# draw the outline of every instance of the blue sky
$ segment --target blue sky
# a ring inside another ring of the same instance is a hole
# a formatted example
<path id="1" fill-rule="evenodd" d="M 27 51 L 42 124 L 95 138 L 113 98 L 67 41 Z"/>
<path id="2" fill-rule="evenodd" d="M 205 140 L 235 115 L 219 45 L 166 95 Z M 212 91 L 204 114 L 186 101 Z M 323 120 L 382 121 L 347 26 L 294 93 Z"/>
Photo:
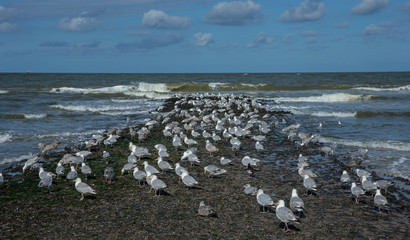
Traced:
<path id="1" fill-rule="evenodd" d="M 410 71 L 410 1 L 394 0 L 345 0 L 341 1 L 311 0 L 240 0 L 234 1 L 188 0 L 20 0 L 0 0 L 0 72 L 98 72 L 129 73 L 150 72 L 154 73 L 167 72 L 314 72 Z"/>

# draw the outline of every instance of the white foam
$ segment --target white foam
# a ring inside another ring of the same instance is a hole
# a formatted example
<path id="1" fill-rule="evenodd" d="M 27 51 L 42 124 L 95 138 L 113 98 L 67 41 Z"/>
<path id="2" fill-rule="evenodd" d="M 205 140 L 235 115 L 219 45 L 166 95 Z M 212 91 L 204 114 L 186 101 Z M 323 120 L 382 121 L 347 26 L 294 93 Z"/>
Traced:
<path id="1" fill-rule="evenodd" d="M 20 162 L 20 161 L 34 157 L 36 155 L 33 155 L 30 151 L 28 154 L 15 157 L 4 158 L 4 159 L 0 161 L 1 164 L 11 163 L 14 162 Z"/>
<path id="2" fill-rule="evenodd" d="M 138 83 L 138 91 L 145 92 L 154 92 L 165 93 L 170 92 L 171 89 L 167 87 L 167 84 L 163 83 L 149 83 L 142 82 Z"/>
<path id="3" fill-rule="evenodd" d="M 56 105 L 52 105 L 49 107 L 53 108 L 65 110 L 70 111 L 85 112 L 89 111 L 90 112 L 98 112 L 118 110 L 130 110 L 134 109 L 141 108 L 140 106 L 97 106 L 77 105 L 62 105 L 58 104 Z"/>
<path id="4" fill-rule="evenodd" d="M 320 112 L 305 113 L 313 116 L 322 117 L 328 117 L 345 118 L 351 118 L 355 117 L 357 113 L 355 112 L 328 112 L 318 111 Z"/>
<path id="5" fill-rule="evenodd" d="M 410 152 L 410 143 L 399 141 L 362 141 L 354 140 L 340 139 L 328 137 L 319 136 L 317 137 L 320 142 L 327 143 L 334 143 L 341 144 L 346 146 L 350 146 L 364 148 L 386 149 L 394 150 L 399 151 Z"/>
<path id="6" fill-rule="evenodd" d="M 280 102 L 348 102 L 361 101 L 368 100 L 374 96 L 370 95 L 359 95 L 343 93 L 336 93 L 332 94 L 324 94 L 319 96 L 299 97 L 294 98 L 284 97 L 274 98 L 275 101 Z"/>
<path id="7" fill-rule="evenodd" d="M 391 88 L 384 88 L 368 87 L 361 87 L 353 88 L 353 89 L 369 91 L 410 91 L 410 85 L 404 85 L 406 86 L 402 86 Z"/>
<path id="8" fill-rule="evenodd" d="M 227 83 L 213 82 L 215 83 L 210 83 L 208 84 L 209 88 L 213 91 L 218 91 L 216 90 L 220 89 L 220 87 L 223 87 L 228 85 Z"/>
<path id="9" fill-rule="evenodd" d="M 52 138 L 57 138 L 73 136 L 80 136 L 91 135 L 97 133 L 105 131 L 103 130 L 89 130 L 91 131 L 77 132 L 65 132 L 53 133 L 41 135 L 35 135 L 36 140 L 37 139 Z"/>
<path id="10" fill-rule="evenodd" d="M 24 118 L 29 119 L 37 119 L 46 118 L 47 116 L 47 114 L 23 114 L 24 116 Z"/>
<path id="11" fill-rule="evenodd" d="M 8 133 L 1 133 L 0 136 L 0 144 L 3 143 L 10 141 L 11 141 L 12 137 L 12 135 Z"/>
<path id="12" fill-rule="evenodd" d="M 112 99 L 109 101 L 120 103 L 140 103 L 141 101 L 141 99 Z"/>
<path id="13" fill-rule="evenodd" d="M 127 92 L 132 91 L 137 91 L 137 87 L 130 85 L 119 85 L 117 86 L 110 87 L 96 88 L 80 88 L 66 87 L 54 88 L 49 92 L 54 93 L 70 93 L 89 94 L 99 94 L 103 93 L 108 94 L 115 94 Z"/>
<path id="14" fill-rule="evenodd" d="M 10 92 L 6 90 L 0 90 L 0 94 L 6 94 Z"/>

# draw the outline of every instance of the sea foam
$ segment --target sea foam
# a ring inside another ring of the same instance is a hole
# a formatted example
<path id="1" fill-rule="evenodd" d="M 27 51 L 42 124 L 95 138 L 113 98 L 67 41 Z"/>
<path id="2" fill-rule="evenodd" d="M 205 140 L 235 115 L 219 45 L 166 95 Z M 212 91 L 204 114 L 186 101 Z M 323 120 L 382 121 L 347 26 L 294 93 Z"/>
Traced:
<path id="1" fill-rule="evenodd" d="M 3 143 L 10 141 L 11 141 L 12 137 L 12 135 L 8 133 L 1 133 L 0 136 L 0 144 Z"/>
<path id="2" fill-rule="evenodd" d="M 284 97 L 275 98 L 273 99 L 279 102 L 351 102 L 368 100 L 375 96 L 369 95 L 359 95 L 343 93 L 335 93 L 333 94 L 324 94 L 319 96 L 299 97 L 294 98 Z"/>
<path id="3" fill-rule="evenodd" d="M 49 106 L 52 108 L 64 110 L 68 111 L 85 112 L 98 112 L 118 110 L 129 110 L 141 108 L 140 106 L 105 106 L 107 105 L 101 106 L 97 106 L 77 105 L 65 105 L 58 104 L 54 105 Z"/>
<path id="4" fill-rule="evenodd" d="M 374 87 L 360 87 L 352 88 L 357 90 L 374 91 L 410 91 L 410 85 L 406 85 L 404 86 L 395 87 L 391 88 L 387 88 L 379 87 L 380 88 Z"/>
<path id="5" fill-rule="evenodd" d="M 318 140 L 321 142 L 326 143 L 335 143 L 347 146 L 350 146 L 364 148 L 386 149 L 408 152 L 410 151 L 410 143 L 399 141 L 367 141 L 350 140 L 344 139 L 340 139 L 328 137 L 318 136 Z"/>

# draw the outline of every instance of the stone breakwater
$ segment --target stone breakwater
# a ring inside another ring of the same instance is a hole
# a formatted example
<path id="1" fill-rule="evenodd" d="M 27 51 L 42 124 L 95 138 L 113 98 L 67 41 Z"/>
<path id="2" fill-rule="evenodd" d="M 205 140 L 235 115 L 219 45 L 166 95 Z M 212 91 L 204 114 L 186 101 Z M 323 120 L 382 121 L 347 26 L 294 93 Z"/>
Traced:
<path id="1" fill-rule="evenodd" d="M 73 155 L 83 149 L 92 153 L 83 159 L 93 172 L 86 180 L 78 166 L 78 176 L 98 193 L 81 201 L 72 181 L 67 181 L 64 174 L 61 178 L 54 178 L 49 191 L 37 187 L 40 180 L 37 169 L 27 169 L 24 174 L 6 175 L 0 190 L 0 207 L 2 214 L 0 225 L 0 237 L 4 239 L 21 238 L 98 238 L 178 239 L 182 238 L 201 239 L 282 239 L 286 238 L 301 239 L 406 239 L 409 233 L 409 220 L 408 203 L 392 197 L 396 187 L 390 187 L 385 195 L 390 205 L 379 213 L 370 194 L 361 196 L 357 205 L 349 187 L 343 187 L 339 179 L 345 169 L 355 183 L 361 182 L 353 171 L 360 166 L 360 160 L 346 167 L 349 157 L 336 152 L 332 155 L 323 149 L 324 145 L 317 142 L 307 133 L 299 132 L 290 113 L 267 111 L 265 107 L 254 99 L 244 96 L 192 94 L 177 96 L 166 101 L 164 105 L 153 112 L 145 124 L 128 129 L 107 131 L 100 142 L 67 147 L 65 152 L 52 152 L 42 155 L 38 161 L 46 171 L 55 172 L 57 163 L 62 161 L 67 153 Z M 156 195 L 147 184 L 141 186 L 131 174 L 121 175 L 121 170 L 129 161 L 131 141 L 138 149 L 146 148 L 149 154 L 136 155 L 137 167 L 144 171 L 144 161 L 158 169 L 157 160 L 159 156 L 155 145 L 162 144 L 169 156 L 162 158 L 174 167 L 179 162 L 199 184 L 190 189 L 180 181 L 180 177 L 172 170 L 156 174 L 167 186 Z M 288 223 L 291 232 L 285 234 L 281 229 L 285 225 L 276 217 L 274 205 L 265 213 L 254 195 L 245 195 L 244 188 L 245 183 L 262 190 L 276 203 L 283 199 L 288 208 L 292 189 L 297 189 L 300 198 L 304 201 L 305 209 L 300 218 L 300 224 Z M 315 179 L 318 191 L 312 193 L 307 191 L 298 172 L 299 154 L 306 157 L 307 169 L 318 175 Z M 201 200 L 214 208 L 217 217 L 203 217 L 197 213 Z M 225 169 L 226 173 L 211 177 L 204 173 L 204 167 L 212 165 Z M 181 160 L 184 152 L 193 147 L 197 148 L 195 155 L 198 160 L 192 165 L 188 158 Z M 105 181 L 104 170 L 108 167 L 113 167 L 115 176 L 111 182 Z M 251 169 L 241 162 L 247 157 L 260 160 Z M 184 136 L 197 142 L 191 146 L 184 143 Z M 219 150 L 211 152 L 205 141 L 209 141 Z M 232 160 L 230 164 L 224 165 L 220 163 L 221 157 Z M 175 135 L 181 139 L 181 145 L 174 144 Z M 264 149 L 254 147 L 258 138 Z M 216 142 L 212 137 L 213 132 L 222 138 Z M 103 158 L 103 151 L 110 153 L 110 157 Z M 22 166 L 18 166 L 10 171 L 21 171 Z M 192 131 L 200 133 L 198 137 L 192 137 Z M 65 174 L 70 170 L 67 162 Z M 208 138 L 204 131 L 210 133 Z"/>

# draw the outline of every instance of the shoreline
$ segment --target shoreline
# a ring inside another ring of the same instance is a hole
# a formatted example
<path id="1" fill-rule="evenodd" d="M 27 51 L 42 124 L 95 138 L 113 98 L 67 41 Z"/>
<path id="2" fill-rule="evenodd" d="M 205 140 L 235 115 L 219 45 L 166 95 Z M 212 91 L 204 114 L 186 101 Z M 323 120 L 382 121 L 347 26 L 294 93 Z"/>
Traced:
<path id="1" fill-rule="evenodd" d="M 140 168 L 145 159 L 156 167 L 156 152 L 152 150 L 155 144 L 162 143 L 167 147 L 171 157 L 165 160 L 173 163 L 177 162 L 187 148 L 175 149 L 170 142 L 173 141 L 162 136 L 163 125 L 154 127 L 146 140 L 131 139 L 128 133 L 121 137 L 117 143 L 112 146 L 101 145 L 91 149 L 93 153 L 85 159 L 96 175 L 86 181 L 79 170 L 79 176 L 98 191 L 96 196 L 87 196 L 83 201 L 79 201 L 80 195 L 75 189 L 73 184 L 63 179 L 55 179 L 51 188 L 52 194 L 36 187 L 39 180 L 37 171 L 30 171 L 24 174 L 22 180 L 18 174 L 1 186 L 1 210 L 3 214 L 0 227 L 0 238 L 58 238 L 64 236 L 71 238 L 119 238 L 172 239 L 187 237 L 197 239 L 246 239 L 253 238 L 260 239 L 283 238 L 311 239 L 315 238 L 324 239 L 366 238 L 405 239 L 409 228 L 409 204 L 403 199 L 398 201 L 391 195 L 386 195 L 391 206 L 388 214 L 377 212 L 369 195 L 361 198 L 359 205 L 350 196 L 350 188 L 344 189 L 338 184 L 342 170 L 347 170 L 343 162 L 348 162 L 347 157 L 339 156 L 326 157 L 319 152 L 319 146 L 325 146 L 316 142 L 306 148 L 296 149 L 295 145 L 287 139 L 281 128 L 275 128 L 267 134 L 267 140 L 263 142 L 266 151 L 256 152 L 254 147 L 255 141 L 250 138 L 243 138 L 240 152 L 232 152 L 229 141 L 224 140 L 215 144 L 221 150 L 211 157 L 205 149 L 205 141 L 202 137 L 198 138 L 198 156 L 201 162 L 192 168 L 187 161 L 181 163 L 200 184 L 200 188 L 187 190 L 174 173 L 157 174 L 168 185 L 165 196 L 156 197 L 152 194 L 147 194 L 148 186 L 138 186 L 136 180 L 131 176 L 118 174 L 129 156 L 128 144 L 131 140 L 135 145 L 147 147 L 153 155 L 142 160 L 137 164 Z M 247 183 L 262 189 L 270 195 L 274 194 L 273 201 L 284 199 L 288 208 L 292 188 L 298 189 L 299 196 L 304 200 L 307 211 L 299 224 L 290 224 L 291 230 L 289 234 L 283 233 L 280 228 L 283 224 L 277 219 L 273 209 L 267 214 L 261 213 L 255 196 L 245 195 L 243 187 Z M 316 195 L 306 195 L 300 177 L 297 172 L 297 158 L 300 153 L 309 157 L 310 169 L 320 176 L 314 180 L 318 183 L 318 191 Z M 203 174 L 203 167 L 210 164 L 220 165 L 218 160 L 223 156 L 229 158 L 235 163 L 223 167 L 228 173 L 210 179 Z M 245 168 L 240 162 L 245 155 L 261 159 L 261 163 L 256 168 L 254 179 L 249 179 Z M 213 206 L 218 214 L 218 218 L 203 218 L 196 213 L 201 200 Z M 54 171 L 56 163 L 61 159 L 64 153 L 59 152 L 44 157 L 50 162 L 45 166 L 47 171 Z M 114 167 L 116 175 L 113 184 L 105 183 L 102 174 L 107 165 Z M 166 99 L 162 113 L 170 112 L 183 97 Z M 263 119 L 269 123 L 275 121 L 272 117 L 289 119 L 286 112 L 273 112 L 270 119 Z M 111 159 L 108 165 L 101 158 L 103 149 L 111 153 Z M 181 108 L 188 110 L 194 106 L 182 103 Z M 349 170 L 349 175 L 358 183 L 358 178 Z M 265 113 L 261 108 L 258 114 L 260 120 Z M 182 118 L 174 117 L 170 121 L 177 120 L 181 122 Z M 234 113 L 238 116 L 242 113 L 236 109 Z M 217 99 L 218 95 L 213 95 L 210 99 Z"/>

